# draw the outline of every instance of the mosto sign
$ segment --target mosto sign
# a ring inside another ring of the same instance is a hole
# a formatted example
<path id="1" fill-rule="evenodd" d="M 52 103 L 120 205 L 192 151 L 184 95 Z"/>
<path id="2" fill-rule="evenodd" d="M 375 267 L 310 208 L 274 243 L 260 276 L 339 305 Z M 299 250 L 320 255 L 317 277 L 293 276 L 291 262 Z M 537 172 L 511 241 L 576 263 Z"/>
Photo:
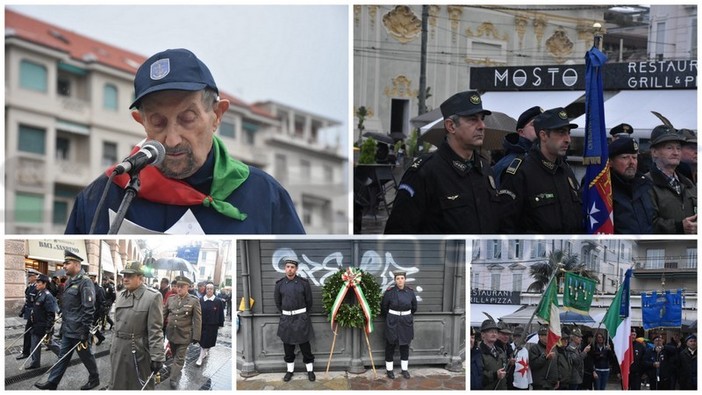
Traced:
<path id="1" fill-rule="evenodd" d="M 585 90 L 585 64 L 581 65 L 551 66 L 497 67 L 475 67 L 470 69 L 470 89 L 489 91 L 530 90 Z M 696 89 L 697 67 L 697 60 L 681 60 L 679 61 L 647 61 L 623 63 L 613 63 L 604 65 L 604 90 L 667 89 Z"/>

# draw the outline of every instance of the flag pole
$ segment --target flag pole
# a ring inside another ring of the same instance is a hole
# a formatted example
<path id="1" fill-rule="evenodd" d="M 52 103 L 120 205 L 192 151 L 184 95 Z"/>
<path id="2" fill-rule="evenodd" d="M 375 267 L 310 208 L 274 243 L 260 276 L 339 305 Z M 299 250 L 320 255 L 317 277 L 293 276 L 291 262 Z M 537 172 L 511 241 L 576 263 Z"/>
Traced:
<path id="1" fill-rule="evenodd" d="M 565 264 L 559 263 L 557 263 L 557 267 L 549 280 L 549 281 L 544 289 L 548 289 L 551 284 L 556 276 L 561 271 L 566 272 L 563 268 Z M 529 331 L 530 326 L 538 310 L 538 308 L 541 304 L 542 303 L 545 296 L 545 292 L 541 297 L 540 300 L 531 316 L 525 328 L 526 331 Z"/>

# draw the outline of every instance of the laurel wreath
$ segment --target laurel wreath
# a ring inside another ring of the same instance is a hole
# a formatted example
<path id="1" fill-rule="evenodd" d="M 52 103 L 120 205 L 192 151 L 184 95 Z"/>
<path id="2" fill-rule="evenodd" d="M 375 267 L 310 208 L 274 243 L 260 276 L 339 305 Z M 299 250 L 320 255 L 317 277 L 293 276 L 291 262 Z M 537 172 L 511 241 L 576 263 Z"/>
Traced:
<path id="1" fill-rule="evenodd" d="M 335 319 L 339 326 L 350 328 L 364 328 L 365 322 L 365 317 L 361 308 L 355 299 L 352 292 L 346 296 L 353 299 L 355 303 L 345 303 L 341 305 Z M 381 302 L 381 290 L 374 277 L 370 274 L 364 271 L 357 269 L 362 275 L 360 283 L 371 311 L 371 317 L 374 318 L 380 314 Z M 345 286 L 345 281 L 341 278 L 345 271 L 340 269 L 339 271 L 326 279 L 322 291 L 322 304 L 331 322 L 331 313 L 335 300 L 341 289 Z"/>

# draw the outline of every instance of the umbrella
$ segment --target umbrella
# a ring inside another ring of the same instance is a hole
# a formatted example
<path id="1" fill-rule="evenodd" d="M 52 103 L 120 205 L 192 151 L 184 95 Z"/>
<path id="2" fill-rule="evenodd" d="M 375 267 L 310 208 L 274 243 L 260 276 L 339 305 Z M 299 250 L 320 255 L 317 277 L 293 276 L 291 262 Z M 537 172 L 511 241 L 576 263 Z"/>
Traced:
<path id="1" fill-rule="evenodd" d="M 592 325 L 596 324 L 595 320 L 588 314 L 583 315 L 570 311 L 560 312 L 559 316 L 561 323 L 567 324 L 570 323 L 581 325 Z"/>
<path id="2" fill-rule="evenodd" d="M 167 258 L 160 258 L 154 261 L 148 265 L 155 269 L 159 269 L 173 271 L 178 271 L 191 273 L 195 273 L 196 271 L 191 263 L 182 258 L 176 257 L 171 257 Z"/>
<path id="3" fill-rule="evenodd" d="M 65 269 L 58 269 L 60 270 L 56 270 L 52 275 L 52 276 L 61 277 L 66 276 L 66 272 Z"/>
<path id="4" fill-rule="evenodd" d="M 516 131 L 516 120 L 510 116 L 501 112 L 493 111 L 491 115 L 485 116 L 485 139 L 483 144 L 483 148 L 490 149 L 496 149 L 500 148 L 502 144 L 502 140 L 506 134 Z M 420 128 L 420 136 L 417 142 L 428 142 L 438 147 L 446 134 L 444 127 L 443 118 L 440 117 Z"/>
<path id="5" fill-rule="evenodd" d="M 389 135 L 382 133 L 378 132 L 368 131 L 369 132 L 365 132 L 361 135 L 364 137 L 369 137 L 381 142 L 389 144 L 393 144 L 394 142 L 393 138 Z"/>
<path id="6" fill-rule="evenodd" d="M 410 122 L 414 127 L 420 128 L 430 123 L 436 122 L 435 121 L 440 118 L 443 119 L 443 116 L 439 108 L 433 110 L 418 116 L 411 119 Z"/>

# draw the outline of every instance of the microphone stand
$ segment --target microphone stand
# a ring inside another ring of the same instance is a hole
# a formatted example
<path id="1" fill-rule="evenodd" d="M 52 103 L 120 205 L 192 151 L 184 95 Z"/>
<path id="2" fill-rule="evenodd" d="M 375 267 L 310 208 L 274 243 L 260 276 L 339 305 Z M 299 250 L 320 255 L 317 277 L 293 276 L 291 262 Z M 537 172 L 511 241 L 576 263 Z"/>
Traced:
<path id="1" fill-rule="evenodd" d="M 130 181 L 125 189 L 125 193 L 115 218 L 110 226 L 108 234 L 117 234 L 126 215 L 126 213 L 134 198 L 137 194 L 140 188 L 139 172 L 141 168 L 136 171 L 129 171 Z"/>

